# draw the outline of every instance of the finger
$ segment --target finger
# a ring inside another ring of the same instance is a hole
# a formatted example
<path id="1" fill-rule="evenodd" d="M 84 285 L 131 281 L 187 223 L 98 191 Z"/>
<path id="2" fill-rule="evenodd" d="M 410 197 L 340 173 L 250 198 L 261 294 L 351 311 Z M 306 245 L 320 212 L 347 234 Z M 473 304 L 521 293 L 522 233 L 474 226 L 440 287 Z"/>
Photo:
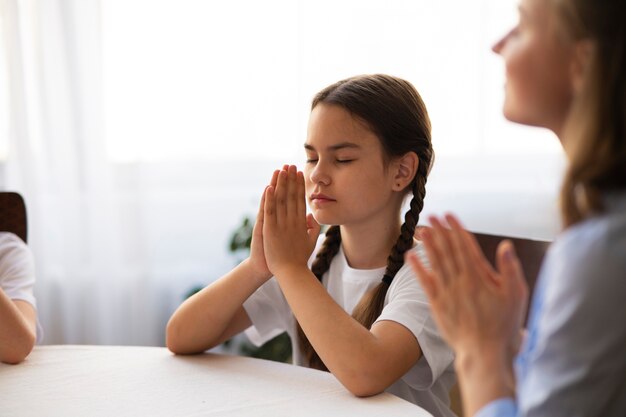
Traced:
<path id="1" fill-rule="evenodd" d="M 264 204 L 263 227 L 263 234 L 267 236 L 268 229 L 274 227 L 276 223 L 276 216 L 275 193 L 275 188 L 272 186 L 267 186 L 264 197 Z"/>
<path id="2" fill-rule="evenodd" d="M 433 216 L 429 219 L 433 228 L 432 235 L 434 238 L 434 242 L 440 255 L 439 264 L 444 279 L 446 279 L 449 285 L 450 281 L 458 276 L 459 270 L 456 258 L 457 254 L 453 250 L 450 240 L 450 230 L 437 218 Z"/>
<path id="3" fill-rule="evenodd" d="M 279 173 L 276 186 L 275 193 L 275 208 L 276 224 L 279 225 L 285 220 L 287 214 L 286 205 L 287 184 L 288 180 L 287 175 L 287 171 L 284 170 Z"/>
<path id="4" fill-rule="evenodd" d="M 527 294 L 527 284 L 521 263 L 515 252 L 513 243 L 509 240 L 505 240 L 498 245 L 496 260 L 498 270 L 502 279 L 501 285 L 513 296 L 524 305 Z"/>
<path id="5" fill-rule="evenodd" d="M 415 274 L 417 279 L 420 283 L 428 297 L 431 301 L 436 299 L 438 291 L 437 290 L 437 281 L 436 277 L 432 274 L 425 268 L 415 252 L 411 251 L 406 252 L 405 258 L 405 262 L 407 262 L 413 270 Z"/>
<path id="6" fill-rule="evenodd" d="M 297 214 L 298 218 L 306 218 L 306 197 L 305 182 L 303 172 L 299 171 L 297 173 Z"/>
<path id="7" fill-rule="evenodd" d="M 422 242 L 425 249 L 432 273 L 431 275 L 439 282 L 440 286 L 445 286 L 448 282 L 441 267 L 441 261 L 442 255 L 440 254 L 436 244 L 435 243 L 433 234 L 436 233 L 432 228 L 422 230 Z"/>
<path id="8" fill-rule="evenodd" d="M 465 229 L 465 228 L 457 217 L 449 213 L 446 217 L 447 222 L 453 229 L 461 231 L 460 234 L 462 238 L 464 247 L 467 251 L 474 268 L 477 270 L 481 270 L 485 272 L 493 273 L 494 271 L 491 265 L 484 254 L 474 235 Z"/>
<path id="9" fill-rule="evenodd" d="M 419 240 L 422 240 L 422 233 L 426 228 L 427 230 L 428 226 L 420 225 L 418 225 L 415 230 L 414 235 L 415 238 Z"/>
<path id="10" fill-rule="evenodd" d="M 321 229 L 320 225 L 315 219 L 312 214 L 306 215 L 307 231 L 310 243 L 314 245 L 318 240 Z"/>
<path id="11" fill-rule="evenodd" d="M 260 202 L 255 225 L 254 230 L 257 230 L 258 227 L 262 228 L 258 230 L 262 230 L 263 221 L 264 217 L 265 203 L 265 197 L 267 190 L 268 187 L 266 187 L 263 192 L 261 197 L 261 201 Z"/>
<path id="12" fill-rule="evenodd" d="M 466 230 L 457 218 L 451 214 L 447 214 L 445 218 L 452 231 L 452 238 L 456 260 L 461 273 L 469 279 L 463 283 L 473 287 L 483 281 L 491 281 L 495 273 L 491 265 L 487 260 L 481 250 L 474 236 Z M 470 286 L 465 289 L 470 290 Z"/>
<path id="13" fill-rule="evenodd" d="M 273 173 L 270 183 L 271 186 L 276 187 L 277 183 L 278 176 L 280 172 L 280 170 L 275 170 Z"/>
<path id="14" fill-rule="evenodd" d="M 305 218 L 298 219 L 298 205 L 297 201 L 298 195 L 297 170 L 295 166 L 291 165 L 288 169 L 287 173 L 288 177 L 287 188 L 287 214 L 289 217 L 290 221 L 294 221 L 297 222 Z"/>

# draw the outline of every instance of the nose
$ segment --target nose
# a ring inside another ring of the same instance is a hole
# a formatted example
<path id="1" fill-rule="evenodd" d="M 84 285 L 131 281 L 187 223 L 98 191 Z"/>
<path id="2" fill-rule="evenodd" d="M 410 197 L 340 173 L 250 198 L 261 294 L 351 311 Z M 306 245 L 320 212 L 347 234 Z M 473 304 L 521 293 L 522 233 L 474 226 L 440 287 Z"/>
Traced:
<path id="1" fill-rule="evenodd" d="M 310 181 L 314 184 L 324 185 L 326 186 L 330 184 L 330 177 L 326 165 L 322 160 L 318 160 L 316 164 L 311 169 L 308 176 Z"/>
<path id="2" fill-rule="evenodd" d="M 501 55 L 503 50 L 505 46 L 515 29 L 515 27 L 508 32 L 499 40 L 491 47 L 492 51 L 497 54 Z"/>

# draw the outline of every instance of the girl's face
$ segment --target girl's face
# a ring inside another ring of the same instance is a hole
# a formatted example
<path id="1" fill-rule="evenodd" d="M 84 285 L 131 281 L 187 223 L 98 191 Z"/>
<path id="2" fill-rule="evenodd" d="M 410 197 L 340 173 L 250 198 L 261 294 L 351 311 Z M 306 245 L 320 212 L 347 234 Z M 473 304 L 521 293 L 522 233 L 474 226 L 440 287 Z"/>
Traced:
<path id="1" fill-rule="evenodd" d="M 571 44 L 560 31 L 559 24 L 553 8 L 546 0 L 521 0 L 519 8 L 519 24 L 493 47 L 494 51 L 502 56 L 505 62 L 506 73 L 505 99 L 503 111 L 506 118 L 515 122 L 548 128 L 559 134 L 563 126 L 571 104 L 573 95 L 573 87 L 570 69 L 573 61 L 573 49 Z"/>
<path id="2" fill-rule="evenodd" d="M 307 161 L 304 171 L 307 198 L 314 217 L 320 224 L 342 225 L 361 224 L 372 221 L 388 222 L 397 216 L 398 205 L 390 203 L 392 199 L 402 200 L 393 189 L 393 175 L 384 163 L 382 146 L 377 136 L 373 133 L 361 122 L 340 106 L 320 103 L 311 112 L 305 146 Z"/>

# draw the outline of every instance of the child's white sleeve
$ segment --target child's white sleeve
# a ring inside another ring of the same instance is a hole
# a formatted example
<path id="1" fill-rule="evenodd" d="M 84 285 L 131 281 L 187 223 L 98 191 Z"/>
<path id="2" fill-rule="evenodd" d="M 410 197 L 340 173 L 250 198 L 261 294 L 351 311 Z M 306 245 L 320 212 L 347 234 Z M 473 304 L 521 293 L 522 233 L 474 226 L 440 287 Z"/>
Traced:
<path id="1" fill-rule="evenodd" d="M 453 351 L 442 338 L 432 316 L 430 306 L 426 295 L 417 280 L 409 265 L 404 265 L 396 275 L 387 293 L 385 306 L 377 321 L 387 320 L 396 322 L 402 325 L 412 332 L 418 341 L 423 355 L 418 361 L 402 379 L 414 389 L 422 390 L 430 388 L 443 373 L 451 371 L 454 358 Z"/>
<path id="2" fill-rule="evenodd" d="M 275 278 L 271 278 L 254 293 L 244 302 L 243 306 L 252 322 L 252 326 L 245 331 L 246 336 L 257 346 L 260 346 L 271 339 L 288 330 L 292 315 L 291 310 Z"/>

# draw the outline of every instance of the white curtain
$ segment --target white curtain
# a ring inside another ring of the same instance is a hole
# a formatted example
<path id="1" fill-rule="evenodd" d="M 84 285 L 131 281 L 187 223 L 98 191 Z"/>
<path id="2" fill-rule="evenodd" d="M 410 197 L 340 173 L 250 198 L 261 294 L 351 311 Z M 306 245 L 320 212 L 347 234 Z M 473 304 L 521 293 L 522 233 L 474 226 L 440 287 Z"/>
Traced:
<path id="1" fill-rule="evenodd" d="M 555 195 L 563 160 L 551 134 L 509 124 L 501 118 L 503 71 L 500 61 L 489 52 L 489 46 L 515 19 L 516 0 L 459 1 L 289 0 L 214 2 L 195 0 L 0 0 L 0 188 L 20 191 L 28 202 L 29 242 L 36 256 L 38 278 L 36 290 L 46 343 L 162 345 L 167 318 L 191 288 L 219 277 L 237 261 L 227 248 L 229 236 L 245 215 L 255 215 L 259 195 L 272 169 L 286 162 L 301 163 L 310 98 L 317 90 L 341 78 L 361 73 L 388 72 L 411 80 L 420 91 L 431 113 L 437 161 L 429 183 L 425 212 L 456 211 L 473 230 L 551 239 L 557 229 Z"/>

